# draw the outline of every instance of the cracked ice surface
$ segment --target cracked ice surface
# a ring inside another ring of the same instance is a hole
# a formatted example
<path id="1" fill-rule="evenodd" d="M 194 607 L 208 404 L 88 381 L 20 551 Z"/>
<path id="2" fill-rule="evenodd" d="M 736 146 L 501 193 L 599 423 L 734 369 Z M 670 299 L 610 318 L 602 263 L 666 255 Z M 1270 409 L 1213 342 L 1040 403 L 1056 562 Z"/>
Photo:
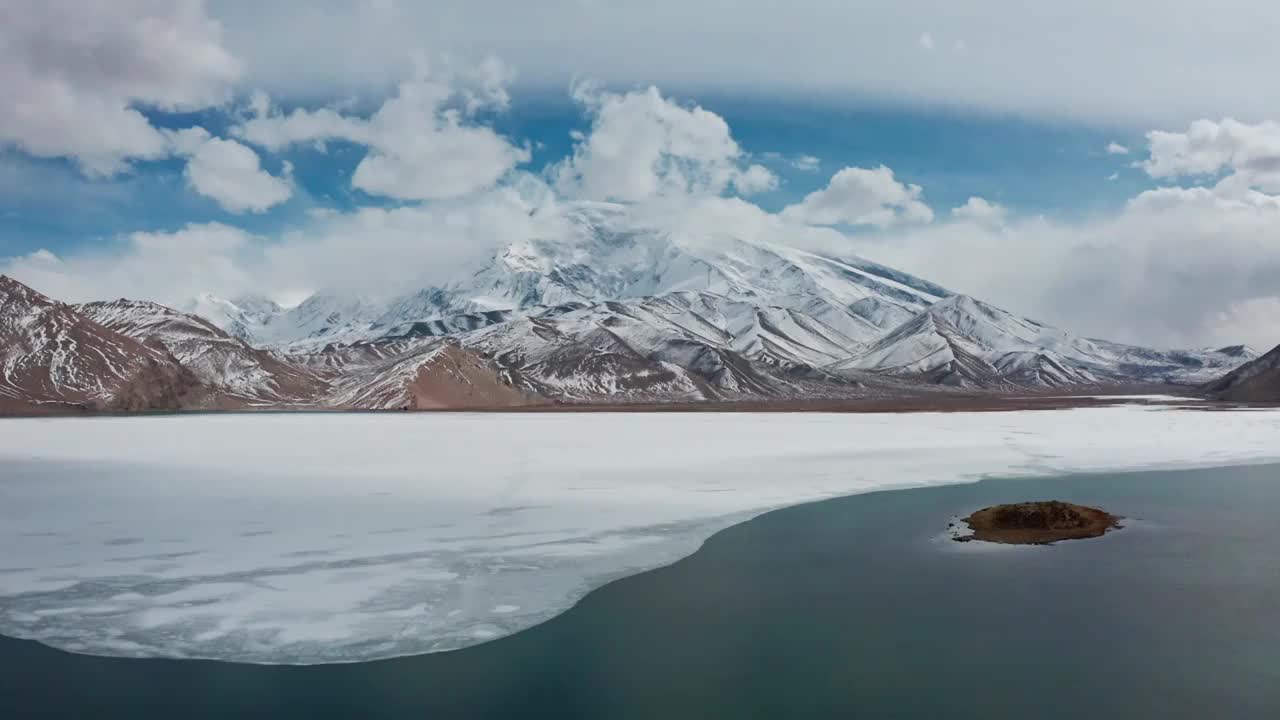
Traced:
<path id="1" fill-rule="evenodd" d="M 543 621 L 610 579 L 666 564 L 690 553 L 713 532 L 766 510 L 795 503 L 880 489 L 966 482 L 983 477 L 1230 464 L 1280 459 L 1280 411 L 1217 412 L 1126 406 L 1058 411 L 922 414 L 288 414 L 0 420 L 0 633 L 93 654 L 211 658 L 262 663 L 344 662 L 454 649 L 503 636 Z"/>

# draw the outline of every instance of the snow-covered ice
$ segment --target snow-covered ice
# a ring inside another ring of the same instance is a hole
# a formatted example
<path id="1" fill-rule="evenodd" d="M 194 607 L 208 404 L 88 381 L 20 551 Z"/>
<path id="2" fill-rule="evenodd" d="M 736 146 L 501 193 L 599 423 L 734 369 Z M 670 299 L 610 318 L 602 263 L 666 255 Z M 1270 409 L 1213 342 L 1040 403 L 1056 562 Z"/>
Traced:
<path id="1" fill-rule="evenodd" d="M 342 662 L 454 649 L 500 637 L 545 620 L 612 578 L 663 565 L 691 553 L 713 532 L 769 509 L 811 500 L 883 489 L 967 482 L 986 477 L 1280 461 L 1280 411 L 1209 412 L 1144 405 L 1054 411 L 921 414 L 286 414 L 0 420 L 0 634 L 36 639 L 69 650 L 107 655 L 197 657 L 268 663 Z"/>

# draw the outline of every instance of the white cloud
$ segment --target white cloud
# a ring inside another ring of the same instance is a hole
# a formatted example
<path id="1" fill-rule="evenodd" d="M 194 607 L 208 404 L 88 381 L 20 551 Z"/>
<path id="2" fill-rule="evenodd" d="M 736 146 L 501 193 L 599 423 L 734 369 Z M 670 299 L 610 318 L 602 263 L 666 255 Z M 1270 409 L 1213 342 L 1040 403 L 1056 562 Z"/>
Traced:
<path id="1" fill-rule="evenodd" d="M 1204 119 L 1193 121 L 1186 132 L 1153 131 L 1147 134 L 1150 157 L 1140 165 L 1151 177 L 1159 179 L 1174 179 L 1200 176 L 1213 177 L 1225 172 L 1231 173 L 1222 180 L 1224 191 L 1253 188 L 1274 192 L 1280 191 L 1280 123 L 1268 121 L 1256 124 L 1248 124 L 1227 118 L 1219 122 Z"/>
<path id="2" fill-rule="evenodd" d="M 718 194 L 732 188 L 743 195 L 775 188 L 776 177 L 763 166 L 746 164 L 745 154 L 731 135 L 728 125 L 721 116 L 697 106 L 686 107 L 662 96 L 656 87 L 619 94 L 608 92 L 588 83 L 574 87 L 574 97 L 588 110 L 593 124 L 588 134 L 579 137 L 572 156 L 551 170 L 558 189 L 567 196 L 590 199 L 636 202 L 662 196 L 697 194 Z"/>
<path id="3" fill-rule="evenodd" d="M 791 160 L 791 165 L 798 170 L 807 171 L 817 171 L 820 166 L 820 159 L 811 155 L 801 155 Z"/>
<path id="4" fill-rule="evenodd" d="M 1280 344 L 1280 295 L 1244 299 L 1233 302 L 1225 309 L 1217 313 L 1205 326 L 1209 334 L 1205 336 L 1206 344 L 1218 347 L 1239 343 L 1242 338 L 1251 340 L 1256 351 L 1267 352 L 1273 344 Z"/>
<path id="5" fill-rule="evenodd" d="M 615 88 L 652 84 L 685 94 L 699 87 L 776 99 L 781 91 L 935 103 L 1049 117 L 1115 121 L 1149 127 L 1226 114 L 1249 118 L 1280 117 L 1280 95 L 1257 90 L 1271 85 L 1280 54 L 1273 32 L 1280 20 L 1280 5 L 1259 0 L 1124 0 L 1080 0 L 1070 3 L 1032 3 L 1015 0 L 971 0 L 959 11 L 954 0 L 908 0 L 877 4 L 814 0 L 738 0 L 727 13 L 724 3 L 654 0 L 642 4 L 619 2 L 476 0 L 464 3 L 402 2 L 374 11 L 369 3 L 324 3 L 323 11 L 307 0 L 248 3 L 234 0 L 213 0 L 212 11 L 226 22 L 228 45 L 249 62 L 250 84 L 291 100 L 380 93 L 400 78 L 402 57 L 414 47 L 461 54 L 497 52 L 521 71 L 522 81 L 532 88 L 561 88 L 585 72 Z M 936 51 L 963 37 L 970 49 L 939 63 Z M 935 40 L 935 52 L 922 52 L 917 39 L 926 28 Z M 1062 72 L 1061 57 L 1071 56 L 1071 72 Z"/>
<path id="6" fill-rule="evenodd" d="M 834 175 L 826 188 L 810 193 L 799 203 L 786 207 L 781 214 L 787 219 L 813 225 L 864 225 L 884 227 L 900 222 L 931 222 L 934 213 L 921 199 L 923 190 L 920 186 L 898 182 L 890 168 L 883 166 L 873 169 L 846 167 Z"/>
<path id="7" fill-rule="evenodd" d="M 1251 322 L 1261 314 L 1234 308 L 1253 299 L 1280 296 L 1280 199 L 1258 192 L 1225 196 L 1210 188 L 1163 188 L 1138 195 L 1114 216 L 1078 223 L 1061 223 L 1039 218 L 1010 219 L 1001 227 L 955 222 L 905 228 L 876 236 L 850 238 L 860 254 L 989 301 L 1017 313 L 1088 336 L 1155 346 L 1187 347 L 1245 342 L 1264 349 L 1280 342 L 1273 322 Z M 1232 312 L 1237 321 L 1224 325 L 1221 314 Z"/>
<path id="8" fill-rule="evenodd" d="M 794 169 L 806 172 L 815 172 L 821 167 L 821 159 L 815 156 L 806 154 L 801 154 L 793 156 L 787 156 L 775 151 L 768 151 L 760 154 L 761 159 L 775 165 L 786 165 Z"/>
<path id="9" fill-rule="evenodd" d="M 935 43 L 933 35 L 929 32 L 925 31 L 919 36 L 918 43 L 921 49 L 928 51 L 932 51 L 935 47 Z"/>
<path id="10" fill-rule="evenodd" d="M 659 218 L 690 238 L 724 233 L 852 250 L 1034 317 L 1086 334 L 1158 345 L 1274 344 L 1274 325 L 1265 319 L 1280 291 L 1280 198 L 1270 193 L 1280 187 L 1280 130 L 1276 124 L 1197 120 L 1184 133 L 1152 132 L 1144 168 L 1154 179 L 1221 178 L 1213 187 L 1165 187 L 1140 194 L 1113 216 L 1074 224 L 1013 217 L 999 205 L 974 196 L 937 224 L 919 186 L 900 181 L 889 167 L 842 169 L 823 187 L 775 215 L 729 194 L 775 188 L 778 179 L 740 147 L 724 118 L 698 106 L 674 102 L 653 88 L 619 94 L 580 84 L 574 91 L 591 119 L 590 131 L 577 138 L 573 154 L 548 174 L 564 197 L 623 200 L 645 219 Z M 545 181 L 515 170 L 530 154 L 493 130 L 485 113 L 506 109 L 511 72 L 496 60 L 473 66 L 422 67 L 370 116 L 334 107 L 281 113 L 263 93 L 252 96 L 238 138 L 267 150 L 336 139 L 369 147 L 352 180 L 357 189 L 420 203 L 400 208 L 314 213 L 304 225 L 275 238 L 257 238 L 225 225 L 193 225 L 172 233 L 137 233 L 58 256 L 47 251 L 0 261 L 0 268 L 60 298 L 85 299 L 129 295 L 180 303 L 197 288 L 231 295 L 266 288 L 285 294 L 326 287 L 390 292 L 448 280 L 501 244 L 522 238 L 562 236 L 566 221 Z M 109 148 L 105 151 L 59 150 L 101 173 L 120 169 L 132 157 L 186 156 L 190 187 L 236 212 L 258 212 L 288 198 L 291 178 L 266 174 L 256 153 L 236 140 L 214 138 L 201 128 L 159 133 L 147 123 L 141 134 L 158 134 L 159 144 Z M 148 94 L 115 93 L 125 114 Z M 845 234 L 826 226 L 871 226 L 882 232 Z M 818 165 L 815 157 L 777 158 L 800 169 Z M 182 107 L 184 87 L 158 106 Z M 0 107 L 0 131 L 12 134 L 14 126 Z M 0 77 L 9 81 L 15 72 L 0 67 Z"/>
<path id="11" fill-rule="evenodd" d="M 1130 152 L 1129 148 L 1119 143 L 1112 141 L 1105 148 L 1106 153 L 1110 155 L 1126 155 Z"/>
<path id="12" fill-rule="evenodd" d="M 61 258 L 46 249 L 16 258 L 0 258 L 0 273 L 7 274 L 58 300 L 78 302 L 126 297 L 176 303 L 184 301 L 203 288 L 242 292 L 252 286 L 251 236 L 240 229 L 217 223 L 189 225 L 172 233 L 137 232 L 109 242 L 99 242 Z"/>
<path id="13" fill-rule="evenodd" d="M 778 181 L 776 176 L 766 168 L 758 164 L 753 164 L 739 170 L 733 177 L 731 182 L 733 190 L 742 195 L 749 195 L 776 189 Z"/>
<path id="14" fill-rule="evenodd" d="M 229 212 L 238 213 L 247 211 L 259 213 L 285 201 L 293 194 L 289 180 L 275 177 L 261 168 L 257 154 L 249 148 L 233 140 L 210 138 L 191 155 L 185 170 L 185 177 L 192 188 L 200 194 L 213 199 Z"/>
<path id="15" fill-rule="evenodd" d="M 1138 195 L 1114 216 L 1073 224 L 1007 215 L 1003 223 L 975 222 L 972 210 L 990 217 L 994 203 L 969 201 L 943 223 L 899 225 L 879 232 L 847 234 L 832 228 L 802 224 L 790 213 L 771 213 L 742 198 L 704 195 L 658 197 L 630 206 L 635 223 L 661 226 L 683 242 L 709 241 L 728 236 L 866 256 L 1033 318 L 1088 336 L 1166 347 L 1217 346 L 1245 342 L 1264 350 L 1280 342 L 1274 310 L 1280 295 L 1280 199 L 1260 192 L 1224 195 L 1211 188 L 1161 188 Z M 251 291 L 296 295 L 324 287 L 366 293 L 398 293 L 455 279 L 488 257 L 498 245 L 530 238 L 573 237 L 568 219 L 545 182 L 521 173 L 516 183 L 460 199 L 398 208 L 314 213 L 308 222 L 276 238 L 257 238 L 223 225 L 190 226 L 174 233 L 139 233 L 58 257 L 46 252 L 0 261 L 0 270 L 56 297 L 80 301 L 131 295 L 180 305 L 201 289 L 229 296 Z"/>
<path id="16" fill-rule="evenodd" d="M 1002 205 L 990 202 L 981 197 L 971 196 L 964 205 L 956 207 L 951 210 L 952 216 L 960 220 L 996 225 L 1002 224 L 1009 214 L 1008 209 Z"/>
<path id="17" fill-rule="evenodd" d="M 286 178 L 276 178 L 261 168 L 258 155 L 251 149 L 235 141 L 212 137 L 202 126 L 173 131 L 163 131 L 171 153 L 187 159 L 184 175 L 189 186 L 198 193 L 215 200 L 225 209 L 232 213 L 252 212 L 259 213 L 285 201 L 292 195 L 292 186 L 288 177 L 290 166 L 285 162 Z"/>
<path id="18" fill-rule="evenodd" d="M 472 115 L 481 110 L 504 109 L 510 101 L 505 88 L 512 74 L 498 59 L 488 59 L 473 67 L 456 67 L 448 63 L 442 72 L 431 73 L 420 59 L 413 78 L 400 84 L 395 94 L 367 119 L 327 109 L 311 110 L 297 109 L 287 114 L 266 110 L 271 104 L 259 94 L 251 102 L 252 117 L 233 130 L 236 135 L 249 142 L 273 151 L 298 143 L 333 140 L 344 140 L 368 146 L 369 151 L 354 171 L 352 186 L 372 194 L 407 200 L 429 200 L 460 197 L 492 186 L 503 176 L 529 159 L 529 150 L 514 145 L 491 128 L 472 122 Z"/>
<path id="19" fill-rule="evenodd" d="M 140 105 L 166 111 L 190 111 L 218 104 L 226 99 L 242 65 L 223 47 L 221 25 L 207 16 L 201 0 L 124 0 L 108 3 L 79 3 L 45 0 L 5 0 L 0 5 L 0 142 L 39 157 L 70 157 L 90 176 L 112 175 L 127 169 L 129 160 L 163 158 L 168 151 L 164 135 L 137 109 Z"/>
<path id="20" fill-rule="evenodd" d="M 59 258 L 46 250 L 14 258 L 0 258 L 0 273 L 8 274 L 59 300 L 84 301 L 127 296 L 181 306 L 203 290 L 230 297 L 250 292 L 295 297 L 322 289 L 357 292 L 368 296 L 396 294 L 452 280 L 488 256 L 502 243 L 537 237 L 561 237 L 569 235 L 564 215 L 558 212 L 543 181 L 526 175 L 510 186 L 476 194 L 464 199 L 387 209 L 368 207 L 349 212 L 313 213 L 306 222 L 274 238 L 256 237 L 239 229 L 217 223 L 189 225 L 174 232 L 137 233 L 93 243 Z"/>

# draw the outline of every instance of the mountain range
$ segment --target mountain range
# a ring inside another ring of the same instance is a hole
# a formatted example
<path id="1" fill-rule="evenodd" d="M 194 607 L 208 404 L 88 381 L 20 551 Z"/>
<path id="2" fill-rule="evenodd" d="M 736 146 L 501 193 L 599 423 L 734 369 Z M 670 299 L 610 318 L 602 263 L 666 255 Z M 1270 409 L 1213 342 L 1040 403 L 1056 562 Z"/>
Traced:
<path id="1" fill-rule="evenodd" d="M 727 233 L 691 235 L 634 222 L 623 205 L 585 203 L 574 207 L 564 235 L 507 244 L 454 280 L 380 298 L 327 290 L 286 309 L 263 295 L 226 298 L 200 293 L 177 309 L 138 299 L 69 305 L 57 302 L 10 278 L 0 279 L 0 412 L 73 407 L 108 410 L 277 408 L 402 409 L 506 407 L 547 403 L 666 403 L 753 400 L 806 400 L 946 392 L 1018 392 L 1163 384 L 1193 387 L 1212 382 L 1258 357 L 1248 347 L 1166 351 L 1077 337 L 858 256 L 812 251 Z"/>

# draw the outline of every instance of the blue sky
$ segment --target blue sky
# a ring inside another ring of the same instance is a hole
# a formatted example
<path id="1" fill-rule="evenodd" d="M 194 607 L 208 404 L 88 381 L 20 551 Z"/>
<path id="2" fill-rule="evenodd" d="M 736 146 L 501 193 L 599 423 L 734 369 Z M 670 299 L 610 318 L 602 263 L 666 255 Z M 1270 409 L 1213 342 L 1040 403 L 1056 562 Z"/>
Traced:
<path id="1" fill-rule="evenodd" d="M 834 171 L 847 166 L 893 168 L 900 180 L 924 186 L 926 200 L 941 208 L 957 207 L 976 194 L 1020 212 L 1068 219 L 1117 209 L 1130 197 L 1155 184 L 1133 165 L 1133 155 L 1109 155 L 1104 150 L 1111 141 L 1141 147 L 1141 131 L 970 111 L 908 107 L 886 103 L 842 103 L 828 98 L 772 102 L 753 97 L 709 94 L 704 97 L 677 97 L 682 103 L 697 104 L 724 117 L 741 146 L 780 177 L 778 189 L 753 197 L 761 207 L 775 212 L 823 186 Z M 192 222 L 232 222 L 255 234 L 272 234 L 298 223 L 309 208 L 324 207 L 349 210 L 359 206 L 399 204 L 350 188 L 351 174 L 364 155 L 363 147 L 349 142 L 330 142 L 323 152 L 303 146 L 263 158 L 265 170 L 278 174 L 285 159 L 293 164 L 296 191 L 289 201 L 260 214 L 229 213 L 212 200 L 192 194 L 182 181 L 183 162 L 175 158 L 136 164 L 132 171 L 111 179 L 86 179 L 69 159 L 33 158 L 11 148 L 0 156 L 0 241 L 5 254 L 20 254 L 46 248 L 58 254 L 128 232 L 174 230 Z M 519 143 L 529 142 L 535 148 L 525 168 L 538 173 L 572 153 L 571 130 L 589 131 L 589 120 L 565 91 L 528 90 L 513 92 L 510 111 L 490 116 L 495 129 Z M 224 136 L 233 123 L 224 111 L 179 114 L 147 113 L 155 126 L 174 129 L 198 125 Z M 790 162 L 803 155 L 819 158 L 817 169 L 798 169 Z"/>

